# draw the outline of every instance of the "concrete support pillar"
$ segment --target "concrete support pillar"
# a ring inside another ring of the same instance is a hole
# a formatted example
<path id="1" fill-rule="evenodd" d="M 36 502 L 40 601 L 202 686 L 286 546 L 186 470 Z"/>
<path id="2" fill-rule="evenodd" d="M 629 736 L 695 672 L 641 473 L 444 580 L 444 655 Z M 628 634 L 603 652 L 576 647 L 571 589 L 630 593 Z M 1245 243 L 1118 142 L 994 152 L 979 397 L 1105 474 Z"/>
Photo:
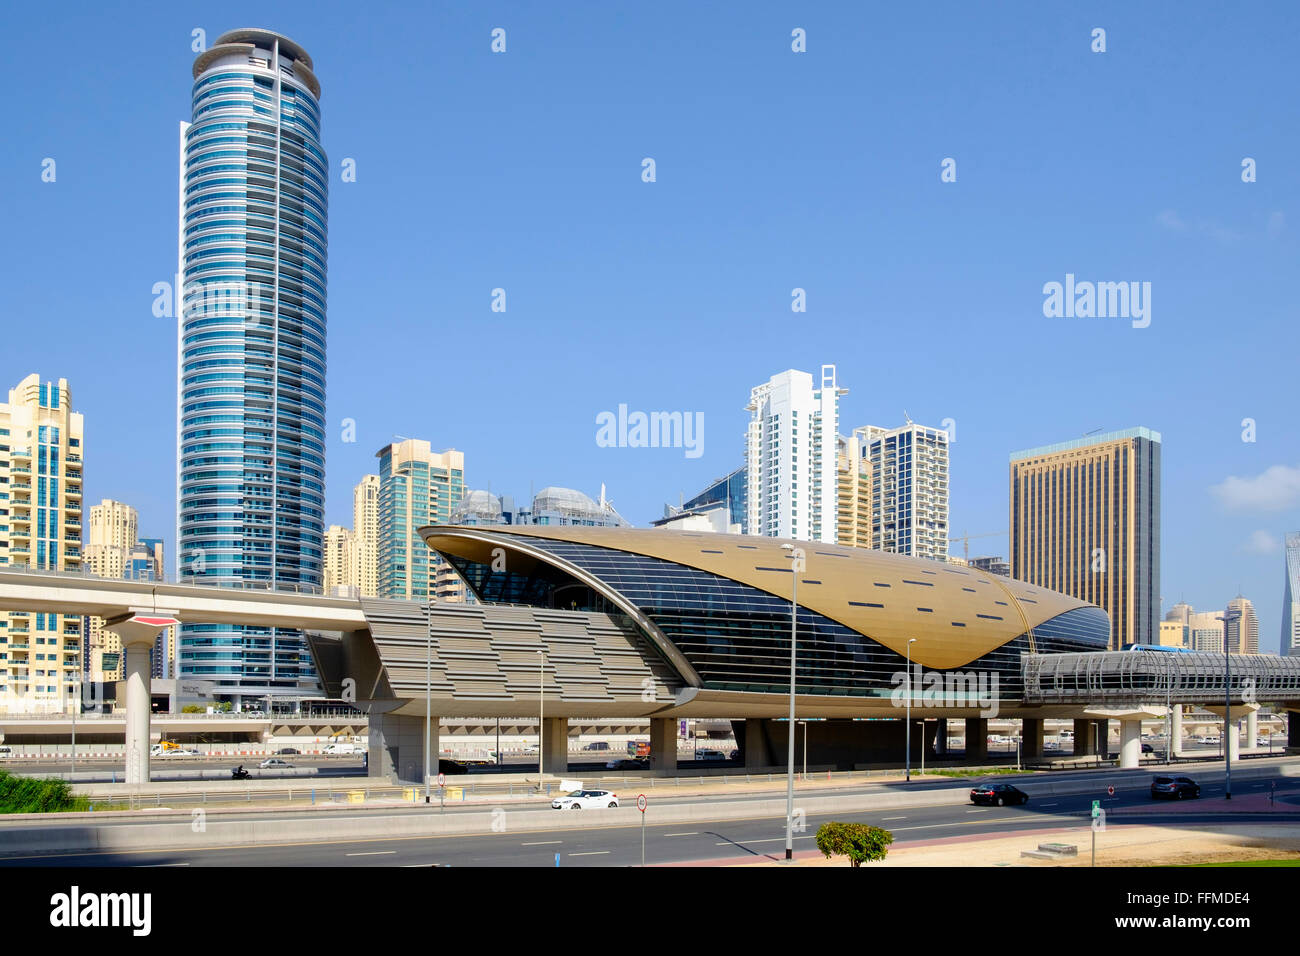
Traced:
<path id="1" fill-rule="evenodd" d="M 981 763 L 986 761 L 988 756 L 987 738 L 988 734 L 988 722 L 986 718 L 966 718 L 965 723 L 965 762 L 970 763 Z"/>
<path id="2" fill-rule="evenodd" d="M 1258 735 L 1258 711 L 1250 710 L 1246 716 L 1246 737 L 1245 746 L 1248 751 L 1254 751 L 1258 749 L 1257 745 Z"/>
<path id="3" fill-rule="evenodd" d="M 147 784 L 150 779 L 150 644 L 134 643 L 124 647 L 126 695 L 125 736 L 125 754 L 126 758 L 125 781 L 128 785 Z"/>
<path id="4" fill-rule="evenodd" d="M 1141 719 L 1121 719 L 1120 724 L 1120 768 L 1139 768 L 1141 757 Z"/>
<path id="5" fill-rule="evenodd" d="M 1288 710 L 1286 714 L 1287 752 L 1300 751 L 1300 710 Z"/>
<path id="6" fill-rule="evenodd" d="M 746 769 L 751 771 L 774 766 L 776 762 L 771 754 L 773 750 L 768 734 L 770 721 L 750 718 L 744 721 L 744 757 Z M 782 736 L 782 741 L 784 745 L 784 736 Z"/>
<path id="7" fill-rule="evenodd" d="M 941 718 L 936 721 L 936 731 L 934 749 L 936 757 L 942 758 L 947 756 L 948 752 L 948 723 L 946 718 Z"/>
<path id="8" fill-rule="evenodd" d="M 369 717 L 368 735 L 369 747 L 367 760 L 369 777 L 403 781 L 424 786 L 425 717 L 421 716 L 402 716 L 372 712 Z M 430 723 L 430 773 L 435 776 L 438 772 L 439 736 L 439 719 L 435 714 Z"/>
<path id="9" fill-rule="evenodd" d="M 675 771 L 677 767 L 677 752 L 676 721 L 671 718 L 651 718 L 650 723 L 650 769 L 661 771 Z"/>
<path id="10" fill-rule="evenodd" d="M 1044 721 L 1040 718 L 1026 718 L 1021 720 L 1022 754 L 1022 759 L 1028 760 L 1042 758 L 1044 751 Z"/>
<path id="11" fill-rule="evenodd" d="M 568 718 L 564 717 L 555 718 L 547 717 L 544 721 L 542 732 L 541 765 L 543 772 L 549 774 L 563 774 L 568 772 Z"/>
<path id="12" fill-rule="evenodd" d="M 1093 720 L 1076 718 L 1073 722 L 1073 737 L 1074 741 L 1073 754 L 1077 756 L 1087 756 L 1095 754 L 1094 739 L 1095 728 Z"/>
<path id="13" fill-rule="evenodd" d="M 1183 733 L 1183 705 L 1173 705 L 1172 712 L 1170 738 L 1166 745 L 1172 748 L 1171 756 L 1176 758 L 1182 756 Z"/>
<path id="14" fill-rule="evenodd" d="M 1110 721 L 1107 719 L 1100 719 L 1095 722 L 1096 726 L 1096 753 L 1103 758 L 1108 758 L 1110 753 L 1109 744 L 1109 737 Z"/>
<path id="15" fill-rule="evenodd" d="M 1228 753 L 1231 760 L 1235 762 L 1239 759 L 1240 751 L 1240 718 L 1225 720 L 1223 734 L 1224 746 L 1228 748 Z"/>

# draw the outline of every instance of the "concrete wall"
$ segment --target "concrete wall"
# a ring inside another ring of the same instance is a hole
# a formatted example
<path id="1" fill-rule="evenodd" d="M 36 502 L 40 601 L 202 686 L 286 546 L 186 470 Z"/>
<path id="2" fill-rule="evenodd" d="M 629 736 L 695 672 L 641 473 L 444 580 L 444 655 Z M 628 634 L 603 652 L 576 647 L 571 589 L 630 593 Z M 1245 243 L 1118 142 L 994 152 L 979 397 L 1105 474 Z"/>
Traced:
<path id="1" fill-rule="evenodd" d="M 369 732 L 368 771 L 371 778 L 394 779 L 423 785 L 425 737 L 425 718 L 416 716 L 396 716 L 388 714 L 371 714 Z M 436 716 L 431 722 L 430 749 L 434 765 L 431 771 L 436 774 L 436 756 L 439 751 L 439 725 Z"/>
<path id="2" fill-rule="evenodd" d="M 806 756 L 808 766 L 832 766 L 840 770 L 851 770 L 868 763 L 904 764 L 906 755 L 906 728 L 903 720 L 882 720 L 862 721 L 835 719 L 796 724 L 794 763 L 797 769 L 802 767 Z M 787 720 L 745 720 L 743 757 L 746 768 L 785 767 L 788 760 Z M 919 768 L 923 749 L 922 726 L 932 745 L 937 729 L 934 721 L 924 725 L 915 719 L 912 724 L 911 743 L 912 766 Z"/>

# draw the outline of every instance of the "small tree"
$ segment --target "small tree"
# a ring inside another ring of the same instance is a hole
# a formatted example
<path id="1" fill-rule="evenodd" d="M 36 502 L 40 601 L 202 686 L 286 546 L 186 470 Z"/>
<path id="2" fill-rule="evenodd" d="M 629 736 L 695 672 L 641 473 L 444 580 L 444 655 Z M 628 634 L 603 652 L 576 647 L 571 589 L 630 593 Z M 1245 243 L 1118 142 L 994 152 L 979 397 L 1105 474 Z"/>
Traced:
<path id="1" fill-rule="evenodd" d="M 888 847 L 893 841 L 893 834 L 888 830 L 863 824 L 830 822 L 822 825 L 816 833 L 816 846 L 828 859 L 833 855 L 847 855 L 853 867 L 858 867 L 863 862 L 873 862 L 883 860 L 886 856 Z"/>
<path id="2" fill-rule="evenodd" d="M 203 713 L 203 708 L 196 704 L 187 704 L 182 707 L 182 713 Z"/>

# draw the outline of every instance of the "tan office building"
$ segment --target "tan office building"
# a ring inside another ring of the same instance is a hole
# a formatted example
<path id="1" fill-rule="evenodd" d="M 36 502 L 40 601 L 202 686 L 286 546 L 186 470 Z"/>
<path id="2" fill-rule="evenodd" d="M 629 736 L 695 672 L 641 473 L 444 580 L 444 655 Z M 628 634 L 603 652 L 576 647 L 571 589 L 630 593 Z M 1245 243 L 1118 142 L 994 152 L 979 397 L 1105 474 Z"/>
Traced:
<path id="1" fill-rule="evenodd" d="M 378 535 L 380 479 L 378 475 L 365 475 L 354 488 L 354 522 L 352 531 L 356 545 L 354 583 L 359 587 L 361 597 L 374 597 L 378 595 Z"/>
<path id="2" fill-rule="evenodd" d="M 326 531 L 324 539 L 323 586 L 326 595 L 349 594 L 355 591 L 359 592 L 358 580 L 357 541 L 352 531 L 346 527 L 331 525 Z"/>
<path id="3" fill-rule="evenodd" d="M 857 436 L 841 437 L 837 443 L 837 532 L 836 543 L 853 547 L 872 548 L 872 485 L 870 460 L 862 457 L 862 442 Z"/>
<path id="4" fill-rule="evenodd" d="M 43 384 L 38 374 L 29 375 L 8 393 L 8 404 L 0 404 L 0 530 L 0 565 L 64 571 L 80 570 L 82 563 L 82 495 L 83 415 L 73 412 L 67 380 Z M 81 694 L 82 617 L 42 612 L 0 612 L 0 713 L 58 712 L 68 709 Z"/>
<path id="5" fill-rule="evenodd" d="M 1140 427 L 1012 453 L 1010 457 L 1010 533 L 1012 577 L 1095 603 L 1107 611 L 1111 621 L 1111 647 L 1118 650 L 1132 643 L 1153 643 L 1159 639 L 1160 575 L 1160 486 L 1161 438 L 1158 432 Z"/>
<path id="6" fill-rule="evenodd" d="M 1233 653 L 1242 654 L 1259 654 L 1258 619 L 1252 602 L 1241 595 L 1239 595 L 1229 603 L 1226 610 L 1240 612 L 1239 620 L 1226 622 L 1228 644 Z"/>
<path id="7" fill-rule="evenodd" d="M 130 505 L 110 499 L 103 499 L 100 504 L 92 506 L 89 511 L 85 565 L 89 573 L 106 578 L 122 578 L 126 576 L 130 560 L 130 552 L 138 537 L 138 512 Z M 103 618 L 91 616 L 87 621 L 87 652 L 89 656 L 86 669 L 89 679 L 95 682 L 118 681 L 124 678 L 121 642 L 118 635 L 103 630 Z"/>

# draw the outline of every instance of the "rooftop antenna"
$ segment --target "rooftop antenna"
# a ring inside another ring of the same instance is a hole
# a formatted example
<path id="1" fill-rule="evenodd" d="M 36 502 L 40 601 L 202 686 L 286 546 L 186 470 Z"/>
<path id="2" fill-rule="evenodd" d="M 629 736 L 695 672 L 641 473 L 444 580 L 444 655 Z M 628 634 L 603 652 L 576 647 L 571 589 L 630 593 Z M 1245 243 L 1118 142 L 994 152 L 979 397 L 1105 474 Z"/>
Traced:
<path id="1" fill-rule="evenodd" d="M 904 408 L 903 413 L 906 425 L 911 426 L 913 422 L 908 414 Z"/>

